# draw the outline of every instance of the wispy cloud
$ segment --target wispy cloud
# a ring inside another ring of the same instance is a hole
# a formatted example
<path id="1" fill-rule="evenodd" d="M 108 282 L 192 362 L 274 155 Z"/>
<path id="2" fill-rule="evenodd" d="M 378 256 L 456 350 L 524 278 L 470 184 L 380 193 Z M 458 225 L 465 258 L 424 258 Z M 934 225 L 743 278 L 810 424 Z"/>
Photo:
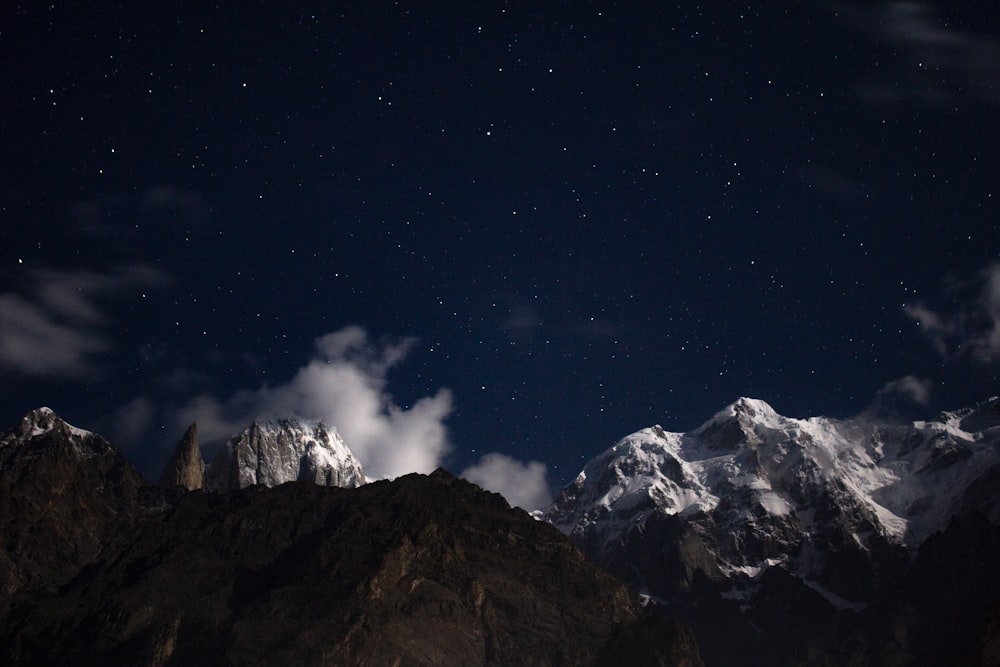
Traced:
<path id="1" fill-rule="evenodd" d="M 927 379 L 922 379 L 909 375 L 886 383 L 878 393 L 877 399 L 898 397 L 921 406 L 926 406 L 929 402 L 933 386 L 933 382 Z"/>
<path id="2" fill-rule="evenodd" d="M 236 392 L 222 399 L 206 394 L 196 397 L 176 412 L 172 421 L 179 434 L 191 421 L 197 421 L 201 438 L 207 442 L 228 438 L 237 433 L 256 417 L 279 417 L 294 416 L 321 420 L 337 429 L 364 466 L 367 474 L 374 477 L 393 477 L 412 472 L 430 472 L 440 465 L 450 446 L 445 421 L 452 411 L 452 396 L 449 390 L 441 389 L 432 396 L 423 397 L 407 408 L 398 405 L 388 390 L 387 372 L 404 360 L 413 344 L 413 339 L 387 339 L 373 341 L 363 327 L 351 326 L 316 339 L 314 356 L 286 383 Z"/>
<path id="3" fill-rule="evenodd" d="M 526 338 L 532 336 L 540 330 L 542 322 L 538 309 L 532 305 L 523 303 L 519 303 L 510 307 L 507 318 L 502 325 L 505 331 L 511 336 L 515 338 Z"/>
<path id="4" fill-rule="evenodd" d="M 980 363 L 991 363 L 1000 362 L 1000 264 L 994 264 L 981 272 L 971 285 L 961 285 L 950 309 L 936 309 L 924 302 L 920 301 L 904 305 L 904 312 L 919 324 L 921 331 L 931 342 L 940 355 L 947 360 L 967 356 Z"/>
<path id="5" fill-rule="evenodd" d="M 109 301 L 138 295 L 138 291 L 168 284 L 170 279 L 161 271 L 146 266 L 132 265 L 107 272 L 44 270 L 31 270 L 26 273 L 27 282 L 24 291 L 0 293 L 0 368 L 31 377 L 80 377 L 100 370 L 100 358 L 114 349 L 113 341 L 108 331 L 110 320 L 104 308 Z"/>
<path id="6" fill-rule="evenodd" d="M 891 73 L 891 79 L 869 81 L 859 85 L 858 92 L 864 98 L 874 103 L 891 103 L 908 101 L 929 106 L 940 106 L 965 96 L 994 104 L 1000 101 L 1000 46 L 994 38 L 957 27 L 938 11 L 932 2 L 887 2 L 864 8 L 853 3 L 840 3 L 836 8 L 875 43 L 888 43 L 904 60 Z"/>
<path id="7" fill-rule="evenodd" d="M 546 478 L 547 468 L 544 463 L 533 461 L 526 463 L 499 453 L 490 453 L 481 457 L 478 463 L 463 470 L 459 476 L 478 485 L 487 490 L 501 494 L 512 505 L 529 511 L 546 508 L 553 499 Z"/>

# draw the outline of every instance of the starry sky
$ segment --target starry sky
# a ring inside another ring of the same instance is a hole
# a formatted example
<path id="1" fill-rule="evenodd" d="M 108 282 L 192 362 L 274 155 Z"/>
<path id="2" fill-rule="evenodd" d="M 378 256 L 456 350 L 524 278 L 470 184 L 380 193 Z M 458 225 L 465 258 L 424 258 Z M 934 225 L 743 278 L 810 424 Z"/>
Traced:
<path id="1" fill-rule="evenodd" d="M 724 3 L 477 3 L 436 7 L 431 3 L 55 3 L 5 3 L 0 12 L 0 345 L 0 417 L 5 428 L 31 408 L 47 404 L 71 423 L 103 433 L 152 479 L 192 419 L 210 448 L 258 416 L 297 414 L 334 423 L 373 475 L 387 476 L 444 466 L 539 504 L 593 456 L 634 430 L 657 423 L 675 432 L 692 429 L 741 395 L 764 399 L 786 416 L 852 416 L 878 407 L 927 412 L 962 407 L 999 393 L 1000 345 L 1000 13 L 993 3 L 898 2 Z"/>

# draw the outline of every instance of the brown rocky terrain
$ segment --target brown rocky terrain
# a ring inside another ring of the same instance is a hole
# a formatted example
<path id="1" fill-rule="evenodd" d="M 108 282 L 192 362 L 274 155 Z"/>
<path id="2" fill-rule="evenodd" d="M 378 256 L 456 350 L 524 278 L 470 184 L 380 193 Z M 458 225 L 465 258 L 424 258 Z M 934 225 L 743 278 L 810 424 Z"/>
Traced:
<path id="1" fill-rule="evenodd" d="M 207 664 L 414 665 L 569 665 L 620 664 L 701 665 L 696 644 L 689 630 L 667 619 L 647 616 L 623 584 L 589 563 L 556 529 L 508 506 L 502 498 L 441 471 L 343 490 L 297 481 L 270 488 L 256 486 L 224 494 L 148 488 L 117 451 L 93 435 L 95 451 L 81 449 L 75 432 L 58 425 L 35 436 L 31 427 L 8 437 L 0 451 L 4 584 L 0 621 L 0 660 L 7 665 Z"/>
<path id="2" fill-rule="evenodd" d="M 139 500 L 144 484 L 142 477 L 106 440 L 94 434 L 75 431 L 49 410 L 43 408 L 31 412 L 14 428 L 0 434 L 0 610 L 17 592 L 58 587 L 99 556 L 106 545 L 117 535 L 132 530 L 139 512 Z"/>

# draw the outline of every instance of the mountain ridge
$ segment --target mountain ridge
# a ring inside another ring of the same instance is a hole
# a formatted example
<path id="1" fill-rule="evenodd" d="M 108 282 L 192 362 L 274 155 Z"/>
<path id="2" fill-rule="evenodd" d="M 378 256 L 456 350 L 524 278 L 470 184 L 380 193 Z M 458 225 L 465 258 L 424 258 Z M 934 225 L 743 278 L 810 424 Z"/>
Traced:
<path id="1" fill-rule="evenodd" d="M 99 436 L 71 428 L 52 414 L 33 414 L 0 437 L 0 488 L 14 493 L 0 493 L 1 570 L 5 584 L 0 590 L 0 657 L 9 665 L 200 664 L 270 664 L 611 665 L 630 653 L 642 664 L 702 665 L 691 631 L 673 621 L 643 611 L 636 597 L 620 582 L 593 565 L 557 530 L 510 506 L 501 498 L 442 470 L 347 488 L 321 486 L 313 480 L 295 480 L 269 487 L 262 483 L 220 492 L 147 485 L 118 451 Z M 28 536 L 24 548 L 5 548 Z M 112 485 L 115 469 L 123 483 Z M 47 531 L 34 531 L 42 518 Z"/>
<path id="2" fill-rule="evenodd" d="M 655 425 L 630 434 L 590 460 L 541 517 L 553 523 L 597 563 L 630 583 L 651 601 L 694 624 L 707 664 L 730 664 L 746 651 L 760 651 L 782 665 L 796 649 L 764 644 L 753 627 L 799 627 L 804 634 L 824 633 L 842 614 L 856 615 L 873 605 L 889 608 L 884 598 L 909 571 L 927 537 L 948 531 L 952 519 L 978 511 L 995 520 L 1000 516 L 1000 400 L 992 398 L 969 408 L 940 414 L 936 419 L 908 423 L 883 422 L 871 416 L 842 420 L 819 417 L 796 419 L 782 416 L 763 400 L 741 398 L 719 411 L 701 425 L 685 433 L 670 433 Z M 720 635 L 713 618 L 722 616 L 745 630 L 744 644 Z M 799 613 L 789 612 L 789 600 L 798 600 Z M 728 652 L 717 647 L 727 644 L 740 647 Z"/>
<path id="3" fill-rule="evenodd" d="M 633 651 L 701 660 L 710 665 L 739 664 L 749 654 L 768 664 L 922 664 L 918 655 L 933 656 L 935 664 L 994 664 L 988 656 L 1000 653 L 1000 580 L 987 565 L 1000 559 L 1000 400 L 995 399 L 909 423 L 868 415 L 855 419 L 787 418 L 759 399 L 740 398 L 687 433 L 671 433 L 656 425 L 632 433 L 592 459 L 542 516 L 570 538 L 590 560 L 630 585 L 652 612 L 638 614 L 588 644 L 587 655 L 610 664 Z M 99 629 L 112 639 L 97 653 L 103 661 L 130 654 L 190 661 L 207 640 L 192 633 L 191 613 L 172 606 L 166 624 L 142 616 L 120 582 L 147 577 L 148 595 L 184 594 L 189 603 L 202 594 L 182 584 L 191 565 L 209 567 L 232 603 L 253 605 L 286 593 L 313 601 L 278 560 L 293 553 L 332 562 L 331 543 L 314 530 L 276 539 L 311 515 L 302 503 L 351 503 L 346 497 L 380 498 L 389 481 L 326 490 L 334 473 L 316 474 L 315 461 L 342 464 L 337 433 L 319 423 L 292 419 L 250 424 L 200 474 L 196 427 L 185 434 L 159 488 L 150 487 L 113 446 L 96 434 L 66 424 L 48 408 L 39 408 L 0 435 L 1 537 L 13 548 L 0 552 L 0 622 L 22 617 L 0 641 L 0 653 L 22 661 L 39 656 L 72 662 L 84 655 L 81 620 L 62 616 L 69 591 L 83 610 L 95 594 L 111 619 L 124 617 L 139 636 L 112 623 Z M 505 510 L 534 521 L 499 497 L 438 471 L 426 479 L 449 489 L 457 508 L 472 502 L 476 510 L 429 509 L 413 475 L 400 478 L 403 496 L 389 524 L 368 525 L 372 509 L 363 503 L 341 517 L 360 531 L 375 530 L 358 565 L 361 579 L 381 576 L 363 568 L 392 560 L 397 578 L 422 562 L 421 582 L 440 574 L 441 562 L 463 563 L 472 545 L 449 552 L 462 539 L 482 540 L 493 528 L 479 528 L 459 540 L 451 527 Z M 184 534 L 209 525 L 228 540 L 250 540 L 239 548 L 257 559 L 235 574 L 205 556 L 207 534 L 194 554 L 178 543 Z M 458 600 L 432 586 L 432 609 L 465 609 L 465 624 L 500 622 L 493 611 L 485 621 L 468 573 L 460 576 Z M 456 637 L 472 664 L 503 664 L 496 655 L 517 650 L 538 651 L 552 636 L 528 648 Z M 439 650 L 422 643 L 412 617 L 398 629 L 412 639 L 392 649 L 398 657 L 419 644 L 428 656 Z M 59 655 L 25 642 L 16 627 L 78 649 Z M 197 603 L 217 616 L 202 621 L 247 629 L 212 599 Z M 438 527 L 425 534 L 438 560 L 411 560 L 428 521 Z M 414 599 L 394 593 L 364 602 L 407 606 Z M 403 541 L 390 545 L 373 536 L 390 526 Z M 695 629 L 695 639 L 663 615 L 682 619 Z M 389 657 L 364 642 L 367 661 Z M 532 539 L 507 537 L 495 544 L 531 545 Z M 197 479 L 208 481 L 214 465 L 216 485 L 197 488 Z M 278 581 L 277 587 L 253 582 L 261 576 Z M 359 481 L 364 473 L 349 464 L 345 469 Z M 533 569 L 538 553 L 518 562 Z M 322 526 L 341 525 L 329 514 Z M 667 648 L 652 638 L 671 637 Z M 351 636 L 375 636 L 356 628 Z M 157 578 L 164 567 L 169 586 Z"/>

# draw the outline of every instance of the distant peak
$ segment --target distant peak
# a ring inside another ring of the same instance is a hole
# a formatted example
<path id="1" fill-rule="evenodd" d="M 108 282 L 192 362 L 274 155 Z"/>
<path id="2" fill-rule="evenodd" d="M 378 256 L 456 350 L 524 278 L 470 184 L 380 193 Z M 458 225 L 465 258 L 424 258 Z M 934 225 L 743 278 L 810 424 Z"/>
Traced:
<path id="1" fill-rule="evenodd" d="M 694 432 L 702 432 L 719 424 L 741 418 L 748 419 L 755 422 L 760 421 L 771 421 L 780 417 L 773 407 L 763 400 L 746 397 L 741 397 L 716 413 Z"/>
<path id="2" fill-rule="evenodd" d="M 60 424 L 64 423 L 62 419 L 50 408 L 43 406 L 30 411 L 21 419 L 21 428 L 26 434 L 30 433 L 31 436 L 39 435 L 54 429 Z"/>
<path id="3" fill-rule="evenodd" d="M 68 423 L 56 414 L 51 408 L 43 406 L 30 411 L 21 421 L 21 431 L 30 437 L 34 437 L 55 429 L 65 429 L 74 436 L 82 437 L 93 435 L 90 431 L 78 428 Z"/>
<path id="4" fill-rule="evenodd" d="M 275 486 L 289 481 L 310 480 L 324 486 L 352 487 L 359 486 L 367 482 L 361 465 L 335 428 L 326 425 L 323 421 L 298 417 L 257 416 L 253 422 L 221 448 L 212 463 L 206 466 L 206 488 L 219 491 L 232 490 L 252 485 Z"/>
<path id="5" fill-rule="evenodd" d="M 164 469 L 161 475 L 160 485 L 167 488 L 178 486 L 184 487 L 188 490 L 198 490 L 204 488 L 205 482 L 205 464 L 200 451 L 197 434 L 197 425 L 194 421 L 187 429 L 176 447 L 174 455 Z"/>
<path id="6" fill-rule="evenodd" d="M 59 419 L 58 415 L 50 408 L 43 406 L 30 411 L 25 415 L 25 419 Z"/>
<path id="7" fill-rule="evenodd" d="M 305 427 L 314 429 L 318 427 L 327 428 L 325 424 L 322 420 L 314 419 L 309 419 L 297 416 L 273 416 L 265 417 L 257 416 L 250 425 L 250 428 L 256 427 L 264 429 L 281 429 L 291 427 Z"/>
<path id="8" fill-rule="evenodd" d="M 755 423 L 770 423 L 781 419 L 781 415 L 778 414 L 770 404 L 763 400 L 746 397 L 741 397 L 727 407 L 723 412 L 729 416 L 738 418 L 742 421 L 749 421 Z"/>
<path id="9" fill-rule="evenodd" d="M 733 403 L 729 407 L 735 411 L 737 410 L 768 414 L 777 414 L 771 405 L 764 400 L 747 397 L 740 397 Z"/>

